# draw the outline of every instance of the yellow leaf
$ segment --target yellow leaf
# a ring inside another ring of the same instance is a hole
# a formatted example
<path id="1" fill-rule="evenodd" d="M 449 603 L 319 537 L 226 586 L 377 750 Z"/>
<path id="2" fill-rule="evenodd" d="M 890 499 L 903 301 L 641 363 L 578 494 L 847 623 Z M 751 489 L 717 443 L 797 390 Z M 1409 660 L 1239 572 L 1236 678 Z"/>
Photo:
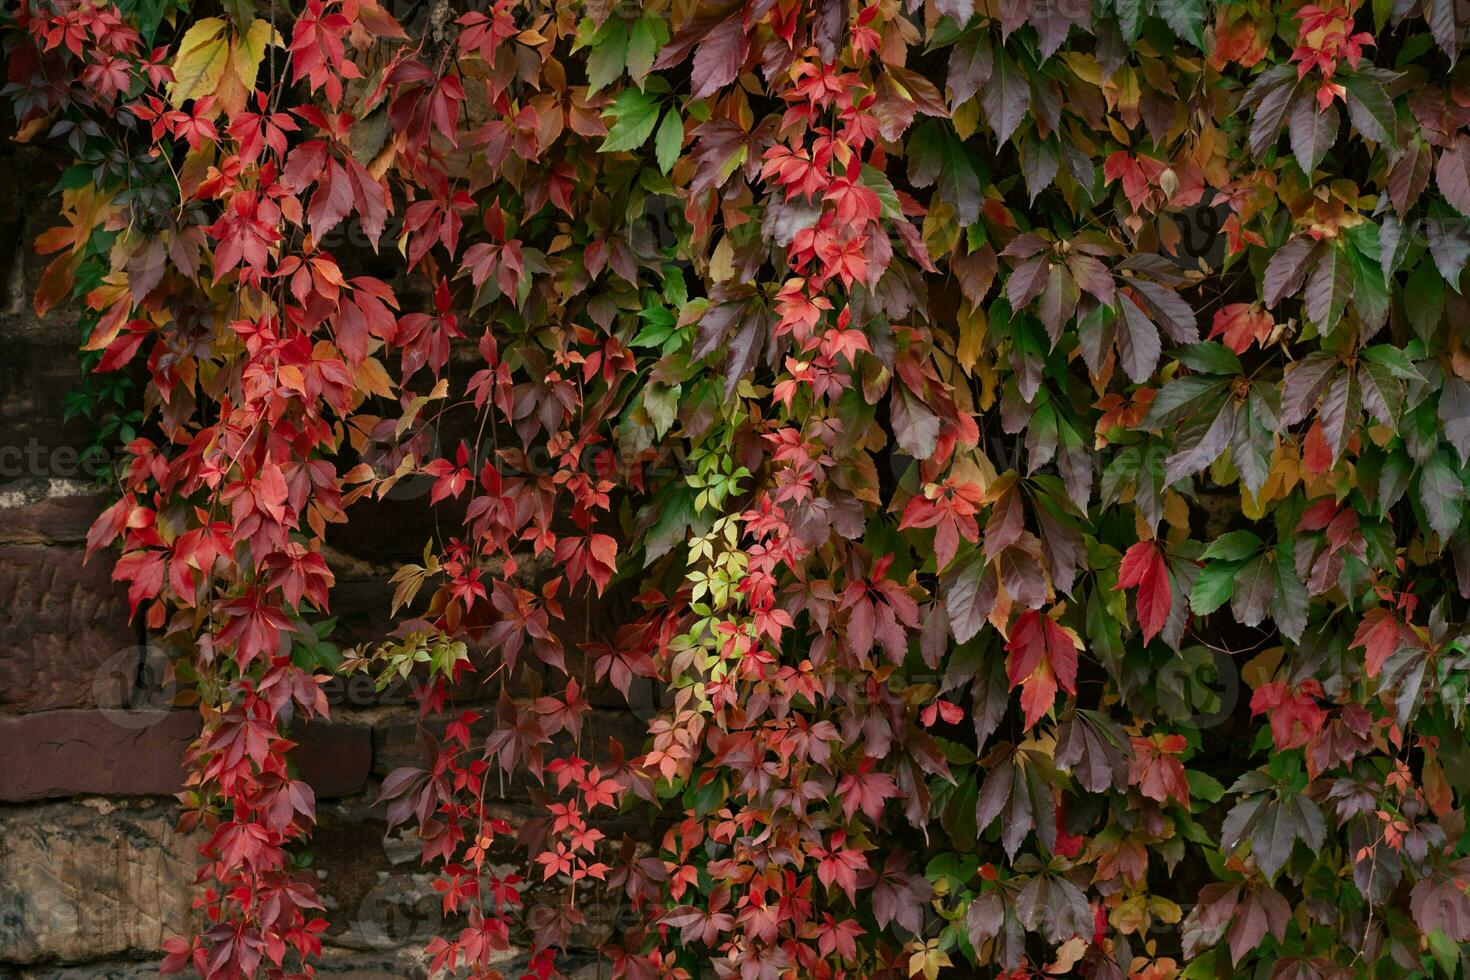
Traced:
<path id="1" fill-rule="evenodd" d="M 967 302 L 961 302 L 957 317 L 959 329 L 959 337 L 956 349 L 956 359 L 967 373 L 972 371 L 981 352 L 988 325 L 988 319 L 985 309 L 981 306 L 972 306 Z"/>
<path id="2" fill-rule="evenodd" d="M 234 72 L 248 93 L 254 90 L 259 68 L 263 60 L 267 47 L 273 44 L 282 45 L 281 37 L 266 20 L 259 20 L 254 21 L 244 35 L 237 40 L 231 61 Z"/>
<path id="3" fill-rule="evenodd" d="M 223 19 L 211 17 L 199 20 L 184 34 L 172 66 L 175 80 L 170 87 L 170 100 L 175 107 L 181 106 L 186 100 L 212 95 L 219 85 L 230 59 L 231 46 L 225 32 L 227 25 Z"/>
<path id="4" fill-rule="evenodd" d="M 1063 52 L 1058 55 L 1080 80 L 1095 86 L 1101 86 L 1103 82 L 1103 75 L 1101 66 L 1095 56 L 1079 52 Z"/>
<path id="5" fill-rule="evenodd" d="M 1070 975 L 1075 965 L 1082 960 L 1088 949 L 1088 941 L 1081 937 L 1073 937 L 1057 948 L 1055 961 L 1046 966 L 1046 973 L 1053 975 Z"/>
<path id="6" fill-rule="evenodd" d="M 1172 491 L 1167 491 L 1165 499 L 1164 516 L 1167 524 L 1175 528 L 1189 529 L 1189 510 L 1187 501 L 1179 494 Z"/>
<path id="7" fill-rule="evenodd" d="M 932 204 L 924 219 L 922 235 L 925 244 L 932 256 L 944 256 L 952 250 L 959 239 L 960 230 L 954 207 L 947 202 Z"/>
<path id="8" fill-rule="evenodd" d="M 921 975 L 927 980 L 937 980 L 941 968 L 954 965 L 947 954 L 939 948 L 938 940 L 929 940 L 909 955 L 909 976 L 913 977 Z"/>
<path id="9" fill-rule="evenodd" d="M 392 397 L 392 382 L 384 367 L 377 358 L 367 358 L 356 369 L 354 377 L 355 387 L 361 391 L 385 397 Z"/>
<path id="10" fill-rule="evenodd" d="M 977 130 L 979 119 L 979 101 L 972 97 L 953 109 L 951 119 L 957 135 L 963 140 L 967 140 Z"/>
<path id="11" fill-rule="evenodd" d="M 997 472 L 993 463 L 983 451 L 977 448 L 966 453 L 957 453 L 951 472 L 952 476 L 963 482 L 975 483 L 985 492 L 997 479 Z"/>
<path id="12" fill-rule="evenodd" d="M 1285 647 L 1272 647 L 1262 651 L 1248 661 L 1241 669 L 1241 677 L 1252 689 L 1257 688 L 1270 681 L 1275 675 L 1282 661 L 1285 651 Z"/>
<path id="13" fill-rule="evenodd" d="M 1148 909 L 1152 916 L 1167 924 L 1175 924 L 1179 922 L 1182 915 L 1182 910 L 1177 904 L 1166 898 L 1159 896 L 1150 896 Z"/>
<path id="14" fill-rule="evenodd" d="M 1112 925 L 1122 934 L 1128 935 L 1138 932 L 1143 928 L 1147 915 L 1146 897 L 1141 895 L 1135 895 L 1122 902 L 1111 912 L 1109 919 Z"/>
<path id="15" fill-rule="evenodd" d="M 723 282 L 734 278 L 733 249 L 729 237 L 725 236 L 721 240 L 712 253 L 709 264 L 709 275 L 712 281 Z"/>

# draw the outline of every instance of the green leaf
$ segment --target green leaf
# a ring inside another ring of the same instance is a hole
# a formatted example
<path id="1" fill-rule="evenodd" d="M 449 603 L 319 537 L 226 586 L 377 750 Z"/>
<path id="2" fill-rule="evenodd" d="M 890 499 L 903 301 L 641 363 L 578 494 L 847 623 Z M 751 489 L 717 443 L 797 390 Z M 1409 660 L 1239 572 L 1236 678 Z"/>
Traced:
<path id="1" fill-rule="evenodd" d="M 652 132 L 658 120 L 659 102 L 655 96 L 636 89 L 624 89 L 605 112 L 604 116 L 616 119 L 598 152 L 632 151 L 642 146 Z"/>
<path id="2" fill-rule="evenodd" d="M 1233 592 L 1235 576 L 1242 563 L 1235 561 L 1220 561 L 1207 564 L 1197 577 L 1190 594 L 1189 603 L 1190 609 L 1195 615 L 1204 616 L 1214 612 L 1230 599 Z"/>
<path id="3" fill-rule="evenodd" d="M 1227 375 L 1237 375 L 1243 372 L 1243 368 L 1237 355 L 1226 346 L 1214 341 L 1204 341 L 1183 346 L 1175 355 L 1179 361 L 1192 369 L 1206 374 Z"/>
<path id="4" fill-rule="evenodd" d="M 860 179 L 862 184 L 874 192 L 878 197 L 881 209 L 880 213 L 883 218 L 893 220 L 903 220 L 902 205 L 895 188 L 884 173 L 872 165 L 866 164 L 862 167 Z"/>
<path id="5" fill-rule="evenodd" d="M 1360 356 L 1385 367 L 1396 377 L 1405 381 L 1427 382 L 1427 380 L 1402 348 L 1389 344 L 1379 344 L 1362 349 Z"/>
<path id="6" fill-rule="evenodd" d="M 1396 126 L 1396 116 L 1394 106 L 1381 82 L 1362 72 L 1355 72 L 1351 74 L 1337 76 L 1337 80 L 1347 91 L 1347 106 L 1352 125 L 1367 139 L 1396 148 L 1394 133 Z"/>
<path id="7" fill-rule="evenodd" d="M 624 21 L 619 18 L 610 18 L 597 33 L 587 58 L 588 92 L 594 93 L 615 81 L 626 69 L 629 43 L 629 33 Z"/>
<path id="8" fill-rule="evenodd" d="M 1191 43 L 1197 48 L 1202 48 L 1202 33 L 1205 16 L 1205 0 L 1156 0 L 1156 11 L 1165 21 L 1178 37 Z"/>
<path id="9" fill-rule="evenodd" d="M 655 155 L 661 171 L 666 175 L 670 173 L 679 156 L 683 143 L 685 130 L 683 122 L 678 113 L 677 108 L 671 107 L 664 115 L 655 135 Z"/>
<path id="10" fill-rule="evenodd" d="M 1140 34 L 1145 12 L 1146 0 L 1112 0 L 1112 5 L 1118 17 L 1120 29 L 1125 40 L 1131 44 L 1137 40 Z"/>
<path id="11" fill-rule="evenodd" d="M 646 15 L 633 23 L 627 46 L 626 57 L 626 65 L 629 76 L 642 88 L 644 80 L 651 68 L 658 51 L 667 41 L 669 36 L 667 23 L 662 17 Z"/>
<path id="12" fill-rule="evenodd" d="M 1213 777 L 1205 773 L 1193 770 L 1186 770 L 1186 780 L 1189 786 L 1191 800 L 1196 799 L 1211 803 L 1219 802 L 1224 796 L 1225 790 L 1222 784 Z"/>
<path id="13" fill-rule="evenodd" d="M 1465 489 L 1459 473 L 1450 456 L 1441 449 L 1428 459 L 1419 473 L 1419 499 L 1431 529 L 1443 538 L 1448 538 L 1461 524 Z"/>
<path id="14" fill-rule="evenodd" d="M 1259 552 L 1263 544 L 1260 538 L 1254 533 L 1248 530 L 1238 530 L 1225 533 L 1214 539 L 1203 553 L 1203 558 L 1230 561 L 1241 561 Z"/>
<path id="15" fill-rule="evenodd" d="M 677 413 L 680 389 L 678 385 L 671 386 L 650 382 L 643 388 L 643 404 L 654 425 L 656 437 L 661 438 L 673 426 Z"/>

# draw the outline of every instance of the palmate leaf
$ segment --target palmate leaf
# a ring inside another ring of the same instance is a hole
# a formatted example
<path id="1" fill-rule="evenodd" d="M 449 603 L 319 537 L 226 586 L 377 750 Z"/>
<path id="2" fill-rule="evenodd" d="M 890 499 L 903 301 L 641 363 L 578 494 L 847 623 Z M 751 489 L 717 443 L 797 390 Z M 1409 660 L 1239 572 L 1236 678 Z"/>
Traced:
<path id="1" fill-rule="evenodd" d="M 776 4 L 769 1 L 489 6 L 406 32 L 376 0 L 200 10 L 132 0 L 116 5 L 24 5 L 0 24 L 21 140 L 48 140 L 69 159 L 38 301 L 85 310 L 90 407 L 127 458 L 110 476 L 121 497 L 87 534 L 89 551 L 117 547 L 116 574 L 147 627 L 195 658 L 208 720 L 190 786 L 227 814 L 201 884 L 232 897 L 198 942 L 170 941 L 170 973 L 200 953 L 218 973 L 250 975 L 263 948 L 280 951 L 313 920 L 309 881 L 273 895 L 314 814 L 289 765 L 288 722 L 323 701 L 310 643 L 273 657 L 327 605 L 326 526 L 419 475 L 433 483 L 405 531 L 426 537 L 422 560 L 393 574 L 398 640 L 340 661 L 420 693 L 426 754 L 448 775 L 491 767 L 539 786 L 520 832 L 553 900 L 534 937 L 539 963 L 604 883 L 634 915 L 609 953 L 622 973 L 906 969 L 929 980 L 1015 971 L 1307 976 L 1456 969 L 1470 916 L 1456 844 L 1463 820 L 1470 580 L 1470 300 L 1470 135 L 1459 55 L 1467 27 L 1449 0 L 1345 8 L 1148 0 Z M 488 782 L 401 768 L 388 777 L 391 823 L 413 822 L 428 866 L 480 868 Z M 494 897 L 435 942 L 434 970 L 491 970 L 521 890 L 497 880 Z M 475 876 L 446 876 L 445 914 L 465 913 Z M 612 812 L 635 818 L 622 846 L 589 830 Z M 584 741 L 589 710 L 627 742 Z M 377 243 L 392 227 L 394 249 L 336 248 L 343 232 Z M 567 670 L 565 644 L 578 646 L 592 670 Z M 1173 936 L 1177 899 L 1196 906 Z"/>
<path id="2" fill-rule="evenodd" d="M 1109 788 L 1122 789 L 1128 784 L 1129 742 L 1124 732 L 1103 714 L 1092 710 L 1077 710 L 1064 720 L 1058 730 L 1057 745 L 1054 761 L 1060 769 L 1070 772 L 1084 788 L 1093 793 L 1106 792 Z"/>
<path id="3" fill-rule="evenodd" d="M 955 207 L 960 224 L 971 224 L 978 218 L 980 203 L 980 177 L 965 146 L 945 127 L 936 120 L 918 126 L 910 137 L 908 145 L 908 174 L 911 184 L 920 188 L 935 185 L 942 198 Z"/>
<path id="4" fill-rule="evenodd" d="M 1038 839 L 1050 849 L 1056 845 L 1055 793 L 1046 771 L 1050 766 L 1050 760 L 1033 750 L 1014 750 L 1007 747 L 986 776 L 977 798 L 976 823 L 983 830 L 991 826 L 999 817 L 1001 842 L 1008 856 L 1014 856 L 1030 832 L 1034 829 Z"/>
<path id="5" fill-rule="evenodd" d="M 614 120 L 600 148 L 600 152 L 632 151 L 642 146 L 653 132 L 659 117 L 659 101 L 653 94 L 636 89 L 624 89 L 607 109 L 607 115 Z"/>
<path id="6" fill-rule="evenodd" d="M 1221 829 L 1221 847 L 1234 851 L 1248 840 L 1257 863 L 1269 879 L 1275 877 L 1290 857 L 1295 843 L 1300 841 L 1315 853 L 1322 848 L 1326 834 L 1326 821 L 1320 809 L 1312 800 L 1290 789 L 1281 789 L 1247 797 L 1228 812 Z"/>

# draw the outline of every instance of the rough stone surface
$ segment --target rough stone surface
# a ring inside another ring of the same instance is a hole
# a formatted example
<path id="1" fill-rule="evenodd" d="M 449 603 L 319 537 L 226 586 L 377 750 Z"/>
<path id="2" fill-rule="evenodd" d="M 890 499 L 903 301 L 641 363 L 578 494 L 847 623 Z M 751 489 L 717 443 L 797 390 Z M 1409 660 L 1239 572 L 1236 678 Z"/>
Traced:
<path id="1" fill-rule="evenodd" d="M 327 945 L 317 966 L 317 975 L 345 980 L 425 980 L 429 959 L 417 945 L 391 950 L 366 952 Z M 0 980 L 157 980 L 157 962 L 149 961 L 116 961 L 73 966 L 58 965 L 8 969 L 0 966 Z M 572 980 L 593 980 L 608 973 L 599 973 L 596 965 L 584 956 L 563 957 L 560 966 Z M 527 968 L 527 956 L 523 953 L 509 953 L 503 958 L 498 968 L 508 977 L 518 976 Z"/>
<path id="2" fill-rule="evenodd" d="M 55 478 L 26 478 L 0 484 L 0 543 L 81 543 L 98 515 L 108 504 L 107 498 L 96 492 L 94 484 L 87 480 Z"/>
<path id="3" fill-rule="evenodd" d="M 67 962 L 159 948 L 163 939 L 186 927 L 190 911 L 190 889 L 196 865 L 197 841 L 174 832 L 172 807 L 155 806 L 129 807 L 99 803 L 79 806 L 58 804 L 9 809 L 0 818 L 0 960 L 16 963 Z"/>
<path id="4" fill-rule="evenodd" d="M 21 712 L 70 707 L 122 705 L 128 692 L 125 667 L 139 658 L 139 634 L 128 622 L 126 591 L 110 580 L 110 556 L 98 556 L 84 566 L 82 548 L 10 544 L 0 546 L 0 711 Z"/>
<path id="5" fill-rule="evenodd" d="M 79 795 L 173 795 L 183 788 L 182 756 L 199 731 L 199 716 L 192 711 L 63 710 L 0 718 L 0 800 L 23 801 Z M 372 765 L 372 736 L 366 728 L 317 723 L 304 726 L 296 737 L 300 746 L 292 753 L 303 777 L 321 798 L 331 798 L 363 791 Z"/>

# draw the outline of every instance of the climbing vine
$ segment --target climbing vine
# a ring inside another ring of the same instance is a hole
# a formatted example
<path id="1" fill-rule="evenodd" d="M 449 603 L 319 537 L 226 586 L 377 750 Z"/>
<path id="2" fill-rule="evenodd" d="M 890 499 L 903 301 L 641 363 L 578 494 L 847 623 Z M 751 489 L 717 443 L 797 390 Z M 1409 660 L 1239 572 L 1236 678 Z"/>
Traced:
<path id="1" fill-rule="evenodd" d="M 1470 960 L 1467 699 L 1470 694 L 1470 309 L 1460 288 L 1470 253 L 1470 69 L 1458 61 L 1470 24 L 1451 0 L 1316 4 L 1174 0 L 739 0 L 409 2 L 390 11 L 375 0 L 21 0 L 2 20 L 16 132 L 70 158 L 57 189 L 63 222 L 35 242 L 51 259 L 35 306 L 80 309 L 95 403 L 123 405 L 116 498 L 88 534 L 89 552 L 111 551 L 134 615 L 175 650 L 201 705 L 182 823 L 203 833 L 195 931 L 169 940 L 163 969 L 213 978 L 311 976 L 328 921 L 301 857 L 317 807 L 291 763 L 293 725 L 329 713 L 323 684 L 340 672 L 410 685 L 431 750 L 380 787 L 389 826 L 418 842 L 451 928 L 429 945 L 433 973 L 497 978 L 509 948 L 527 947 L 526 977 L 548 977 L 592 933 L 613 977 L 1456 976 Z M 358 511 L 419 480 L 435 531 L 394 577 L 394 633 L 339 657 L 321 640 L 335 582 L 327 544 Z M 592 702 L 614 691 L 644 705 L 645 737 L 624 744 L 592 729 Z M 503 793 L 517 779 L 533 786 L 534 816 L 511 821 Z M 612 935 L 588 929 L 590 910 L 611 908 Z"/>

